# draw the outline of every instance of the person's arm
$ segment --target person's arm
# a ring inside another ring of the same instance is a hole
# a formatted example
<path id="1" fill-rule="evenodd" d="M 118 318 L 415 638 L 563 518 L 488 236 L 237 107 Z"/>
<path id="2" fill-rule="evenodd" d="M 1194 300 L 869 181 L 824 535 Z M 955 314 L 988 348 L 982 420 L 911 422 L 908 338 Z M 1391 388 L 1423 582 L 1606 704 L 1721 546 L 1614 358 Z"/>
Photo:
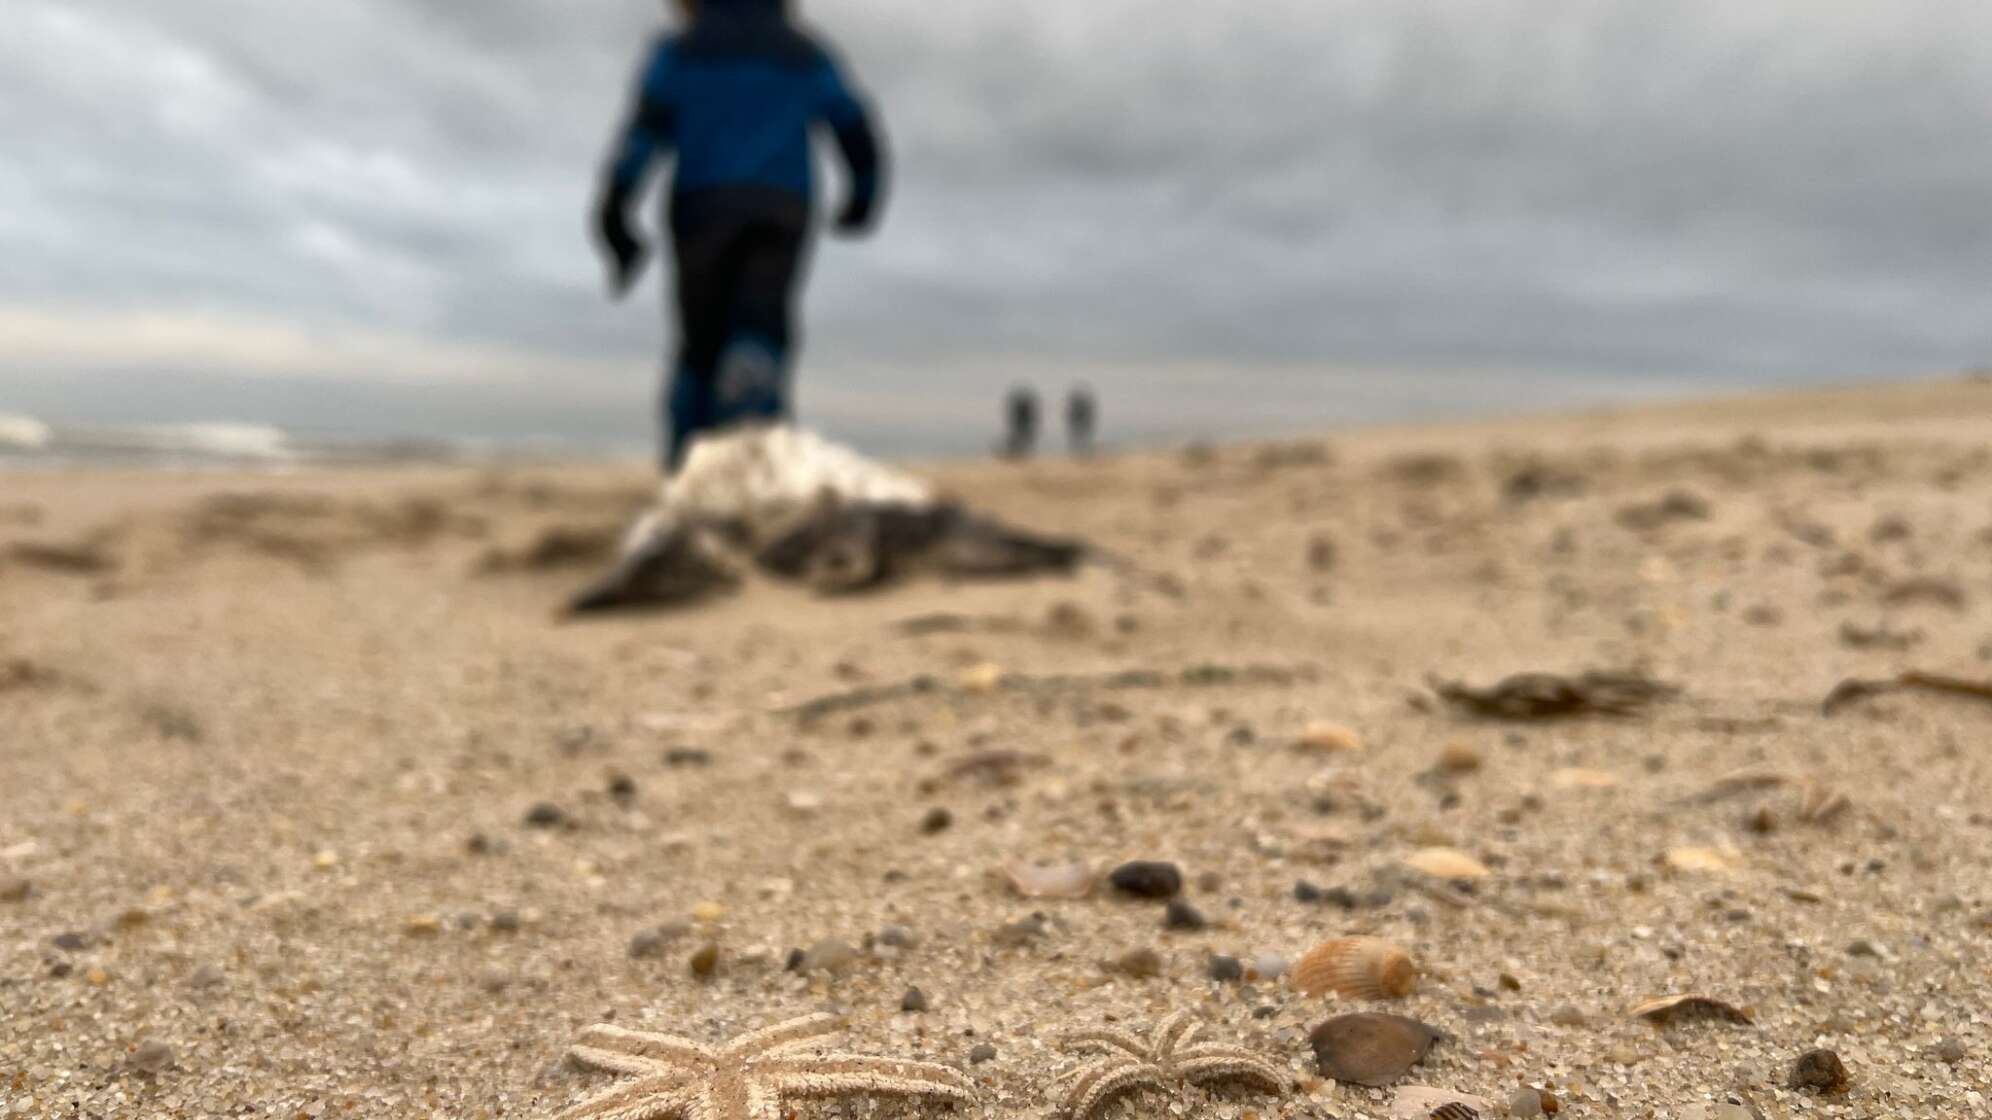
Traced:
<path id="1" fill-rule="evenodd" d="M 641 273 L 649 248 L 632 230 L 630 205 L 642 195 L 652 164 L 674 145 L 676 126 L 671 87 L 674 67 L 670 43 L 660 45 L 645 66 L 615 153 L 605 171 L 596 210 L 596 234 L 610 258 L 612 294 L 619 297 L 627 292 Z"/>
<path id="2" fill-rule="evenodd" d="M 863 99 L 853 92 L 834 63 L 826 60 L 821 77 L 820 118 L 830 127 L 849 174 L 848 194 L 835 222 L 838 231 L 848 234 L 862 234 L 875 224 L 884 190 L 888 159 L 872 113 Z"/>

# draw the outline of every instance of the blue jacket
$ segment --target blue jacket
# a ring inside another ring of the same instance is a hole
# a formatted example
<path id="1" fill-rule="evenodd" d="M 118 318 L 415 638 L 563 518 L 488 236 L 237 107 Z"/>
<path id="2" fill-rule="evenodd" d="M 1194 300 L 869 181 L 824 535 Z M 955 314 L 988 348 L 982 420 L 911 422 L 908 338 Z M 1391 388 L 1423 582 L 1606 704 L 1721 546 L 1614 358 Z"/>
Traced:
<path id="1" fill-rule="evenodd" d="M 845 220 L 867 221 L 880 193 L 884 161 L 869 110 L 847 84 L 832 57 L 784 16 L 781 0 L 704 0 L 702 13 L 686 33 L 665 37 L 657 44 L 640 77 L 631 114 L 610 169 L 614 189 L 626 195 L 639 191 L 654 161 L 668 152 L 676 153 L 674 196 L 725 188 L 751 188 L 814 199 L 810 133 L 819 122 L 830 127 L 852 175 Z"/>

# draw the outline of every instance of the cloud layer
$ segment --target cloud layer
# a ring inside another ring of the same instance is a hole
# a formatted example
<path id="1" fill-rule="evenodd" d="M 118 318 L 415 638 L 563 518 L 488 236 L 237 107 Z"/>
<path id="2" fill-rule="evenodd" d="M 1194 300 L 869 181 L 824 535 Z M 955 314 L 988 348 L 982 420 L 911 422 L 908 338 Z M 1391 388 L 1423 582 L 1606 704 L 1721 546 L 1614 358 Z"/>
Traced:
<path id="1" fill-rule="evenodd" d="M 1955 368 L 1992 360 L 1992 222 L 1992 9 L 1937 0 L 1858 5 L 1802 0 L 1481 0 L 1259 0 L 1241 5 L 1134 0 L 803 0 L 882 106 L 901 164 L 888 230 L 873 243 L 825 246 L 811 296 L 809 381 L 826 412 L 914 389 L 964 409 L 1026 370 L 1057 386 L 1067 368 L 1335 368 L 1539 370 L 1624 383 L 1639 373 L 1762 379 Z M 0 393 L 62 408 L 60 385 L 200 375 L 187 410 L 225 416 L 228 378 L 338 378 L 438 392 L 462 383 L 465 429 L 477 429 L 479 377 L 627 430 L 638 424 L 608 402 L 647 389 L 663 340 L 654 306 L 609 307 L 582 231 L 593 176 L 642 45 L 663 17 L 649 0 L 306 0 L 19 0 L 0 45 L 0 296 Z"/>

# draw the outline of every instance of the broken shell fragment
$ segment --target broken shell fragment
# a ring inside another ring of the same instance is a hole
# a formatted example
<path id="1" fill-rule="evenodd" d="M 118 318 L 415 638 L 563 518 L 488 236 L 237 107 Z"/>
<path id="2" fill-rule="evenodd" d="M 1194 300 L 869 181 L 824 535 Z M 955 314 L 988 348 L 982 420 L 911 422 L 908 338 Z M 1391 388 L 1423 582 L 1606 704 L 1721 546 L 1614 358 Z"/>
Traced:
<path id="1" fill-rule="evenodd" d="M 1747 1012 L 1728 1003 L 1705 996 L 1693 995 L 1678 995 L 1649 1001 L 1632 1009 L 1630 1016 L 1665 1026 L 1696 1022 L 1719 1021 L 1748 1026 L 1754 1024 Z"/>
<path id="2" fill-rule="evenodd" d="M 1025 898 L 1048 898 L 1071 899 L 1082 898 L 1091 893 L 1097 878 L 1091 864 L 1081 862 L 1054 866 L 1028 865 L 1012 865 L 1004 870 L 1012 889 Z"/>
<path id="3" fill-rule="evenodd" d="M 1550 775 L 1549 784 L 1553 790 L 1564 791 L 1613 788 L 1619 784 L 1619 778 L 1610 772 L 1580 768 L 1567 768 L 1557 770 Z"/>
<path id="4" fill-rule="evenodd" d="M 1498 1112 L 1493 1102 L 1478 1096 L 1447 1090 L 1418 1086 L 1405 1086 L 1398 1089 L 1389 1113 L 1391 1120 L 1456 1120 L 1478 1120 L 1495 1117 Z"/>
<path id="5" fill-rule="evenodd" d="M 1332 992 L 1346 997 L 1370 1000 L 1396 999 L 1407 995 L 1415 985 L 1419 973 L 1409 953 L 1391 942 L 1375 937 L 1345 937 L 1324 942 L 1303 956 L 1294 966 L 1293 977 L 1295 987 L 1308 996 L 1319 996 Z"/>
<path id="6" fill-rule="evenodd" d="M 1736 870 L 1737 862 L 1730 854 L 1719 849 L 1703 847 L 1680 847 L 1668 850 L 1663 858 L 1667 867 L 1678 872 L 1721 874 Z"/>
<path id="7" fill-rule="evenodd" d="M 1492 875 L 1492 871 L 1477 859 L 1457 849 L 1441 847 L 1421 849 L 1405 859 L 1404 864 L 1411 869 L 1436 878 L 1451 880 L 1466 880 L 1486 878 Z"/>

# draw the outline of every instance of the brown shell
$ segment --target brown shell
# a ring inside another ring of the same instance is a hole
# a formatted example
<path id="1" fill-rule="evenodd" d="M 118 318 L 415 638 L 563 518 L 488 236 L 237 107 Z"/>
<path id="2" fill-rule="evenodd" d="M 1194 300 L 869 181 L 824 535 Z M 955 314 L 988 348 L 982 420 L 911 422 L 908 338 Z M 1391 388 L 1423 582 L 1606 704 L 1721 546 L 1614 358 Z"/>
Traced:
<path id="1" fill-rule="evenodd" d="M 1492 874 L 1491 870 L 1478 860 L 1467 854 L 1456 849 L 1440 847 L 1422 849 L 1406 858 L 1403 862 L 1412 869 L 1433 877 L 1450 880 L 1465 880 L 1485 878 Z"/>
<path id="2" fill-rule="evenodd" d="M 1743 1025 L 1752 1025 L 1753 1021 L 1747 1012 L 1723 1001 L 1700 995 L 1678 995 L 1649 1001 L 1632 1009 L 1631 1016 L 1662 1025 L 1701 1021 L 1717 1020 Z"/>
<path id="3" fill-rule="evenodd" d="M 1319 996 L 1331 991 L 1348 998 L 1371 1000 L 1397 999 L 1409 994 L 1417 980 L 1418 970 L 1409 952 L 1386 940 L 1370 937 L 1345 937 L 1324 942 L 1308 952 L 1295 964 L 1292 975 L 1295 987 L 1306 995 Z"/>
<path id="4" fill-rule="evenodd" d="M 1346 726 L 1325 721 L 1318 721 L 1308 725 L 1297 741 L 1297 745 L 1304 750 L 1322 753 L 1359 753 L 1365 749 L 1361 735 Z"/>

